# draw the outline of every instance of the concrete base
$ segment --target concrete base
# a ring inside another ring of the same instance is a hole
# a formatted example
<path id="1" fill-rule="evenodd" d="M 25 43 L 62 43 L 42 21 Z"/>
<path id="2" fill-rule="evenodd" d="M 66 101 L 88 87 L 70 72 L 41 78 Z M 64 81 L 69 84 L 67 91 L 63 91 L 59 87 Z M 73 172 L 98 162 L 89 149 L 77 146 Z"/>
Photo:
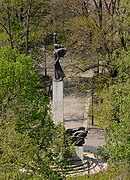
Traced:
<path id="1" fill-rule="evenodd" d="M 61 81 L 53 80 L 53 120 L 55 124 L 58 124 L 58 122 L 62 122 L 63 124 L 63 113 L 64 115 L 63 111 L 64 113 L 63 97 L 63 81 Z"/>
<path id="2" fill-rule="evenodd" d="M 75 153 L 74 160 L 76 160 L 83 161 L 83 146 L 75 146 Z"/>

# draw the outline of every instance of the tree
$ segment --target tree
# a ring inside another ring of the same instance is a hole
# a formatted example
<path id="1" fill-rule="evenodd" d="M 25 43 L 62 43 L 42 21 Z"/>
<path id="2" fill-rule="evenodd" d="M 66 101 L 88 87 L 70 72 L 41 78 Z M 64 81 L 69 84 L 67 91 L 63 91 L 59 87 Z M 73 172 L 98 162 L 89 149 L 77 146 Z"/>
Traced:
<path id="1" fill-rule="evenodd" d="M 64 42 L 66 39 L 69 52 L 74 54 L 72 67 L 79 72 L 82 71 L 84 72 L 89 69 L 93 68 L 97 68 L 98 73 L 99 71 L 99 66 L 104 67 L 102 68 L 107 70 L 112 77 L 116 76 L 116 70 L 111 68 L 111 64 L 113 56 L 114 51 L 118 49 L 125 49 L 127 52 L 127 48 L 129 45 L 129 35 L 128 37 L 129 31 L 128 27 L 129 17 L 129 9 L 130 5 L 129 1 L 120 0 L 122 1 L 115 0 L 105 1 L 100 0 L 74 1 L 73 0 L 62 2 L 61 0 L 53 1 L 53 5 L 55 5 L 55 9 L 58 9 L 58 14 L 55 15 L 54 6 L 50 7 L 50 11 L 54 15 L 50 17 L 53 19 L 51 26 L 53 27 L 53 23 L 55 23 L 54 25 L 57 29 L 60 35 L 64 34 Z M 62 19 L 64 22 L 64 26 L 58 25 L 62 23 Z M 63 13 L 64 10 L 66 12 L 64 17 Z M 68 13 L 69 17 L 65 15 Z M 56 16 L 56 21 L 55 19 Z"/>
<path id="2" fill-rule="evenodd" d="M 108 159 L 110 166 L 114 166 L 117 167 L 117 165 L 119 170 L 120 168 L 120 174 L 122 173 L 125 165 L 128 167 L 130 162 L 130 138 L 129 134 L 130 122 L 129 120 L 130 116 L 129 107 L 130 109 L 130 94 L 129 90 L 130 86 L 130 69 L 129 52 L 127 52 L 123 51 L 120 55 L 120 57 L 116 58 L 116 60 L 115 65 L 118 71 L 118 75 L 114 83 L 109 86 L 102 91 L 102 95 L 103 101 L 101 116 L 101 121 L 104 125 L 105 122 L 108 125 L 107 128 L 106 143 L 103 148 L 103 152 L 104 154 Z M 126 170 L 125 173 L 127 173 Z"/>
<path id="3" fill-rule="evenodd" d="M 70 142 L 68 137 L 66 136 L 65 131 L 62 125 L 54 125 L 51 119 L 50 113 L 49 100 L 47 96 L 45 91 L 39 90 L 40 81 L 38 76 L 33 67 L 31 58 L 23 54 L 20 54 L 17 50 L 13 49 L 13 50 L 8 47 L 2 47 L 0 50 L 0 104 L 0 113 L 1 137 L 0 135 L 1 143 L 0 155 L 1 157 L 1 176 L 4 180 L 5 178 L 12 179 L 22 179 L 20 178 L 29 179 L 61 179 L 63 178 L 60 173 L 55 171 L 54 166 L 59 167 L 62 171 L 68 161 L 65 157 L 67 151 L 70 151 Z"/>
<path id="4" fill-rule="evenodd" d="M 12 50 L 15 46 L 27 55 L 29 50 L 33 45 L 34 40 L 36 37 L 39 31 L 43 25 L 42 21 L 43 21 L 45 16 L 47 13 L 47 9 L 46 0 L 42 1 L 42 0 L 35 1 L 37 0 L 22 0 L 24 1 L 16 0 L 2 0 L 0 3 L 1 18 L 0 22 L 1 38 L 1 44 L 6 43 L 6 44 L 11 46 Z M 3 40 L 3 36 L 5 36 L 4 39 L 4 43 Z"/>

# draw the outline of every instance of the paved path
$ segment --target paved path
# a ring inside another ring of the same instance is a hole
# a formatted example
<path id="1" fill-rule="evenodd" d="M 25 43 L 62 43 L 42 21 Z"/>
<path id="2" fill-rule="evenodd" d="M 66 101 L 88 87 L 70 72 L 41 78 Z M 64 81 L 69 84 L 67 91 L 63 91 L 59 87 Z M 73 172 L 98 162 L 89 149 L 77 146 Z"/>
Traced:
<path id="1" fill-rule="evenodd" d="M 91 102 L 91 98 L 89 95 L 83 98 L 84 97 L 77 97 L 76 95 L 72 95 L 70 96 L 64 97 L 64 118 L 66 130 L 68 128 L 77 128 L 82 126 L 88 129 L 88 134 L 85 141 L 85 145 L 86 151 L 88 148 L 88 150 L 96 148 L 99 146 L 100 146 L 104 145 L 105 141 L 105 134 L 104 130 L 96 128 L 93 126 L 90 127 L 88 124 L 89 120 L 89 107 Z"/>
<path id="2" fill-rule="evenodd" d="M 72 95 L 70 96 L 64 97 L 64 120 L 66 129 L 69 128 L 77 128 L 82 126 L 87 128 L 88 130 L 88 134 L 85 140 L 85 145 L 84 143 L 83 150 L 84 158 L 83 162 L 75 162 L 77 165 L 81 163 L 81 166 L 87 162 L 89 162 L 90 167 L 88 167 L 82 171 L 77 170 L 77 172 L 73 173 L 72 172 L 70 173 L 73 177 L 73 175 L 87 174 L 91 174 L 99 172 L 101 172 L 105 169 L 107 168 L 107 164 L 105 160 L 100 157 L 98 147 L 99 147 L 105 144 L 105 131 L 101 129 L 89 125 L 89 108 L 91 101 L 91 96 L 89 95 L 83 98 L 84 97 L 77 97 L 76 95 Z"/>
<path id="3" fill-rule="evenodd" d="M 88 127 L 88 122 L 89 118 L 88 115 L 89 106 L 91 97 L 89 95 L 84 98 L 82 97 L 78 97 L 75 95 L 69 95 L 71 96 L 64 97 L 64 117 L 65 127 L 68 128 L 77 128 L 82 126 L 86 128 Z"/>
<path id="4" fill-rule="evenodd" d="M 92 128 L 92 127 L 88 129 L 88 134 L 85 141 L 86 147 L 87 149 L 87 146 L 92 147 L 96 147 L 96 148 L 105 144 L 105 131 L 101 129 L 96 128 Z"/>

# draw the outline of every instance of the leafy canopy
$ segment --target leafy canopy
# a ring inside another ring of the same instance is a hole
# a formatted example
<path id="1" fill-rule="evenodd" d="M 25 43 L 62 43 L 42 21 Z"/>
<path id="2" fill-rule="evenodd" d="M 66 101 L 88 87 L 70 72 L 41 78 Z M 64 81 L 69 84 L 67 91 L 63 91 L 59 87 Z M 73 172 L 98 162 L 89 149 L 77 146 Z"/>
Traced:
<path id="1" fill-rule="evenodd" d="M 8 177 L 8 179 L 22 179 L 20 178 L 29 179 L 62 179 L 61 175 L 50 167 L 57 166 L 62 169 L 68 162 L 66 155 L 66 151 L 71 151 L 69 138 L 66 136 L 65 131 L 62 125 L 55 126 L 51 120 L 49 100 L 45 92 L 43 92 L 38 88 L 40 84 L 39 78 L 33 67 L 31 58 L 23 54 L 18 53 L 15 49 L 13 50 L 8 47 L 2 47 L 0 50 L 0 104 L 0 127 L 1 125 L 0 138 L 1 147 L 0 149 L 1 163 L 1 167 L 0 176 L 4 179 Z"/>

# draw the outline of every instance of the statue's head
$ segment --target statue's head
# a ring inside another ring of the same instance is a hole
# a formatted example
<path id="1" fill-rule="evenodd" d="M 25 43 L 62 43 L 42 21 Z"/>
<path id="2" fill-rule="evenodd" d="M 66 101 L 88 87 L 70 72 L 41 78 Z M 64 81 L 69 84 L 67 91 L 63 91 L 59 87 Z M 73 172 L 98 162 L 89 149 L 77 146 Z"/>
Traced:
<path id="1" fill-rule="evenodd" d="M 57 36 L 57 33 L 53 33 L 53 36 Z"/>

